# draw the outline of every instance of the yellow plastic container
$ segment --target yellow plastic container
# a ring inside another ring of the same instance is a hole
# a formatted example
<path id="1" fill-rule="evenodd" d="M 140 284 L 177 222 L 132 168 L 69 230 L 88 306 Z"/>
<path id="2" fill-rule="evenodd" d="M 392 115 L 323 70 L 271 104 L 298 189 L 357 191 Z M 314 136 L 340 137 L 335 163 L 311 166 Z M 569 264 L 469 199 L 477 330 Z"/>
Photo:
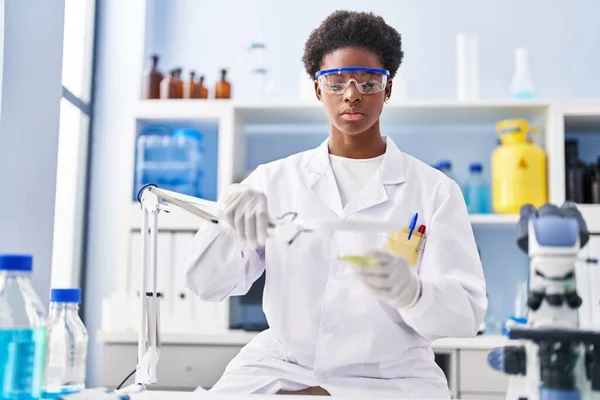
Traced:
<path id="1" fill-rule="evenodd" d="M 529 129 L 528 122 L 522 119 L 506 120 L 498 122 L 496 128 L 502 144 L 493 151 L 492 156 L 491 172 L 492 176 L 492 205 L 495 212 L 502 214 L 518 214 L 522 206 L 526 204 L 532 204 L 537 208 L 547 202 L 547 174 L 546 155 L 543 149 L 535 145 L 528 135 L 534 131 Z"/>

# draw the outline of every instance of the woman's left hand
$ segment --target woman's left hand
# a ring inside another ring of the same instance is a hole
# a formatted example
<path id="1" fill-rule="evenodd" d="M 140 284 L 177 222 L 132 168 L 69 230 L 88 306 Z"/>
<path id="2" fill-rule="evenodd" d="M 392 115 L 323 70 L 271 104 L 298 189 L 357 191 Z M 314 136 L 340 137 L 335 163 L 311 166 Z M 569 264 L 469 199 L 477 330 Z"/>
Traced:
<path id="1" fill-rule="evenodd" d="M 350 267 L 357 279 L 373 293 L 379 301 L 384 301 L 393 306 L 399 309 L 406 309 L 415 305 L 420 298 L 421 286 L 418 276 L 412 272 L 411 268 L 408 262 L 404 257 L 391 255 L 390 253 L 379 250 L 372 250 L 365 255 L 378 261 L 378 265 L 362 265 L 350 264 Z"/>

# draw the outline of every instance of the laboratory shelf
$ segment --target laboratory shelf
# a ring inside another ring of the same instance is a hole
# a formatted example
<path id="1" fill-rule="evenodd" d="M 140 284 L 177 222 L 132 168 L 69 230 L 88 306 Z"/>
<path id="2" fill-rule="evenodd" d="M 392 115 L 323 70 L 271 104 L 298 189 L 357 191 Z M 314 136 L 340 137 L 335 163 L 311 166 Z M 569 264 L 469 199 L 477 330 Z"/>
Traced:
<path id="1" fill-rule="evenodd" d="M 174 333 L 166 332 L 161 335 L 161 344 L 167 344 L 198 345 L 235 345 L 244 346 L 254 338 L 258 333 L 239 330 L 230 330 L 225 332 L 203 333 Z M 469 338 L 450 338 L 438 339 L 432 343 L 432 347 L 436 350 L 454 350 L 458 349 L 469 350 L 488 350 L 510 344 L 511 340 L 501 335 L 491 334 L 489 335 L 481 335 Z M 108 343 L 118 343 L 122 344 L 137 343 L 138 339 L 137 333 L 132 331 L 115 332 L 99 331 L 97 336 L 101 342 Z"/>
<path id="2" fill-rule="evenodd" d="M 315 102 L 282 101 L 240 102 L 233 100 L 175 99 L 143 100 L 139 102 L 136 112 L 136 118 L 144 120 L 218 119 L 234 114 L 237 123 L 245 124 L 327 124 L 327 118 L 320 103 Z M 468 102 L 436 100 L 432 101 L 410 101 L 385 105 L 381 123 L 396 125 L 494 125 L 499 119 L 514 118 L 525 118 L 531 120 L 542 119 L 548 108 L 548 103 L 533 101 L 482 101 Z"/>
<path id="3" fill-rule="evenodd" d="M 472 225 L 515 225 L 519 219 L 519 215 L 512 215 L 490 214 L 470 214 L 469 217 Z"/>
<path id="4" fill-rule="evenodd" d="M 532 121 L 536 121 L 543 118 L 548 108 L 548 104 L 543 102 L 523 101 L 484 101 L 470 102 L 448 101 L 410 101 L 403 103 L 386 104 L 381 118 L 382 124 L 399 125 L 439 125 L 443 126 L 454 125 L 488 125 L 492 126 L 501 119 L 514 118 L 524 118 Z M 279 102 L 254 103 L 234 103 L 237 118 L 245 124 L 327 124 L 327 118 L 320 103 Z"/>
<path id="5" fill-rule="evenodd" d="M 196 99 L 192 100 L 180 99 L 155 99 L 153 100 L 142 100 L 138 103 L 135 115 L 138 120 L 218 120 L 221 118 L 229 116 L 232 109 L 232 102 L 229 100 L 206 100 Z"/>

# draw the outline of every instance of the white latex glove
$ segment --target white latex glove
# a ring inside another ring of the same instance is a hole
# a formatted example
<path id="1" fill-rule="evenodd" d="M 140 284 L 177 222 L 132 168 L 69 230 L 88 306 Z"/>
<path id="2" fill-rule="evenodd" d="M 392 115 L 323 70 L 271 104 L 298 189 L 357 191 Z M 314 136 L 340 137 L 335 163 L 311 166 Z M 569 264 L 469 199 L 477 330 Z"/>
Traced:
<path id="1" fill-rule="evenodd" d="M 220 198 L 218 202 L 224 213 L 226 221 L 246 244 L 254 249 L 264 246 L 267 235 L 267 230 L 269 226 L 269 219 L 266 196 L 262 193 L 257 191 L 246 185 L 238 184 L 233 184 L 228 187 Z"/>
<path id="2" fill-rule="evenodd" d="M 386 302 L 392 306 L 399 309 L 406 309 L 415 305 L 420 298 L 421 290 L 421 284 L 417 275 L 412 272 L 407 260 L 403 257 L 397 257 L 392 255 L 387 252 L 379 250 L 372 250 L 365 255 L 373 258 L 379 261 L 380 266 L 365 266 L 349 264 L 354 276 L 375 295 L 378 300 Z"/>

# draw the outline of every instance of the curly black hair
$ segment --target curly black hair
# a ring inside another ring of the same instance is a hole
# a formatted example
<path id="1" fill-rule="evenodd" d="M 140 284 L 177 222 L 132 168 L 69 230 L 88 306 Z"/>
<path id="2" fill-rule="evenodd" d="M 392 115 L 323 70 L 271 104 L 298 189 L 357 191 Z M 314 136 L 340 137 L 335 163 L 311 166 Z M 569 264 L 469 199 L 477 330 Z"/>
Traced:
<path id="1" fill-rule="evenodd" d="M 403 58 L 401 35 L 392 27 L 385 22 L 383 18 L 370 12 L 358 12 L 342 10 L 338 10 L 329 15 L 310 35 L 306 42 L 302 59 L 305 69 L 311 78 L 321 69 L 321 64 L 324 56 L 336 50 L 346 47 L 359 47 L 370 51 L 377 55 L 385 69 L 390 72 L 390 77 L 393 78 L 399 68 Z"/>

